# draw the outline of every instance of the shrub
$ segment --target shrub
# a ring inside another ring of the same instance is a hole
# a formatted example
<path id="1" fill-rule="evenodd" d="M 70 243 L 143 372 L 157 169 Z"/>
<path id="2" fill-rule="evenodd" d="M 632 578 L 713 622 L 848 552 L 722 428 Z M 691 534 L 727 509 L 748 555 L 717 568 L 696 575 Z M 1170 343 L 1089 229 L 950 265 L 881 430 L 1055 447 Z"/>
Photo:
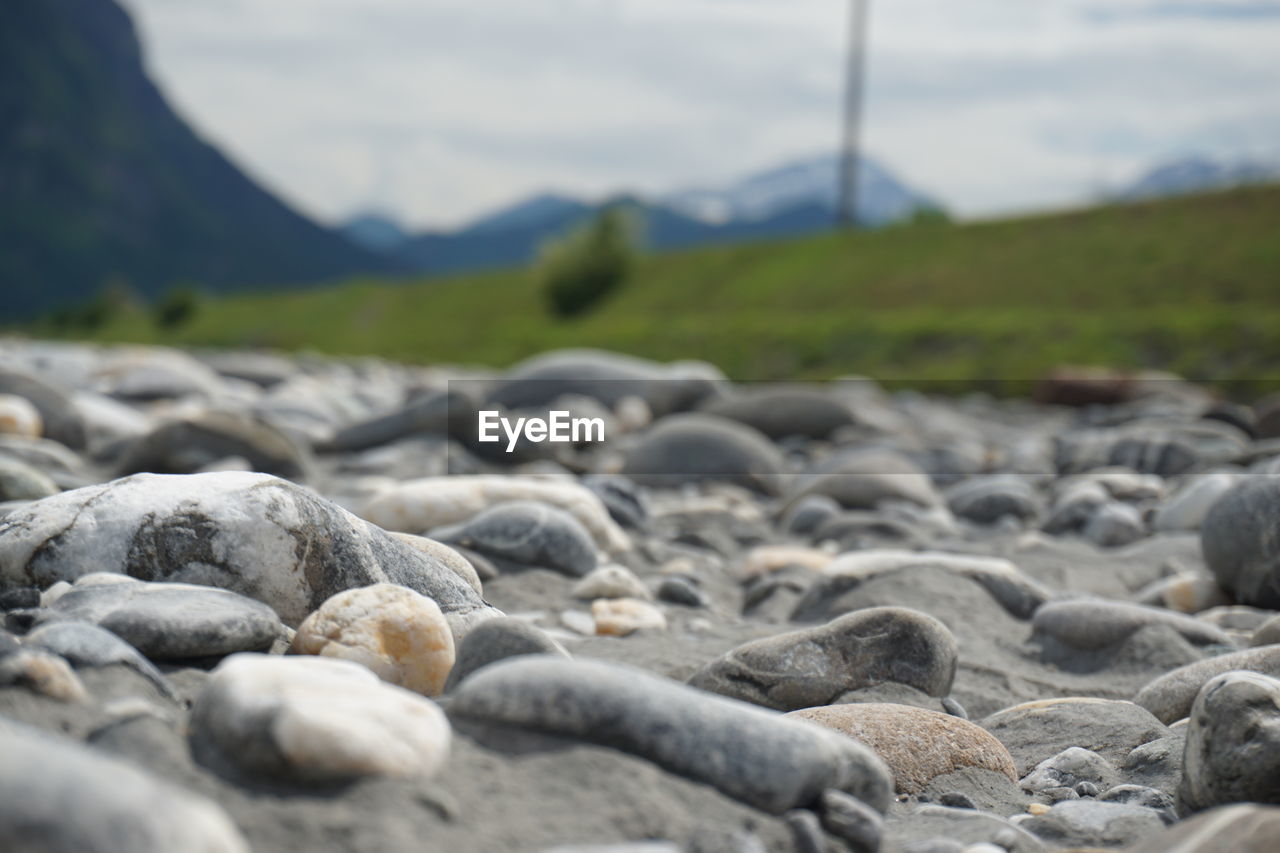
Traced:
<path id="1" fill-rule="evenodd" d="M 181 285 L 167 291 L 154 308 L 154 320 L 157 327 L 166 330 L 176 329 L 189 323 L 199 311 L 201 300 L 201 295 L 197 288 L 189 285 Z"/>
<path id="2" fill-rule="evenodd" d="M 554 314 L 563 317 L 572 317 L 585 313 L 622 285 L 633 267 L 636 255 L 634 232 L 629 212 L 618 204 L 604 209 L 588 224 L 544 246 L 535 268 L 536 276 Z"/>

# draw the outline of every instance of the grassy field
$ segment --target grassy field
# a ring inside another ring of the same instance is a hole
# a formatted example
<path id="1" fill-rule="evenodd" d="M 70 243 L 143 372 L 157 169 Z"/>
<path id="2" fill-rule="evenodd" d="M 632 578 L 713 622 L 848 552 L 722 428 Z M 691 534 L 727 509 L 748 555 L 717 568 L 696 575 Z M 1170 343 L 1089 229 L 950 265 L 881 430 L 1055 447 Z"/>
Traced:
<path id="1" fill-rule="evenodd" d="M 254 346 L 382 356 L 406 361 L 504 365 L 551 347 L 596 346 L 663 359 L 707 358 L 738 379 L 819 378 L 854 372 L 903 383 L 936 379 L 961 388 L 1032 378 L 1062 363 L 1170 369 L 1199 379 L 1280 381 L 1280 188 L 1273 187 L 1011 220 L 959 225 L 934 224 L 657 255 L 645 258 L 624 289 L 586 317 L 566 322 L 551 318 L 528 270 L 512 270 L 456 278 L 407 281 L 353 281 L 324 289 L 240 296 L 206 301 L 190 324 L 171 332 L 159 332 L 144 314 L 120 316 L 94 334 L 101 339 L 208 346 Z"/>

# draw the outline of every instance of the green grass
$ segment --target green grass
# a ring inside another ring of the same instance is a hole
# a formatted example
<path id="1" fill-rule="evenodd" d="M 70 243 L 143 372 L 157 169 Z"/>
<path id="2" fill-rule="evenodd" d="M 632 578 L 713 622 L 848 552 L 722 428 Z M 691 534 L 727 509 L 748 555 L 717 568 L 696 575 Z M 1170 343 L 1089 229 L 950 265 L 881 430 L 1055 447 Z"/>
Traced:
<path id="1" fill-rule="evenodd" d="M 959 388 L 1032 378 L 1061 363 L 1169 369 L 1200 379 L 1280 381 L 1280 188 L 1271 187 L 1053 215 L 962 225 L 924 225 L 656 255 L 644 259 L 623 289 L 589 315 L 571 322 L 552 318 L 527 269 L 414 281 L 354 281 L 323 289 L 247 295 L 207 301 L 189 326 L 162 333 L 143 315 L 120 316 L 97 334 L 100 339 L 205 346 L 254 346 L 382 356 L 414 362 L 504 365 L 545 349 L 568 346 L 602 347 L 661 359 L 706 358 L 737 378 L 826 377 L 857 372 L 899 382 L 940 380 Z"/>

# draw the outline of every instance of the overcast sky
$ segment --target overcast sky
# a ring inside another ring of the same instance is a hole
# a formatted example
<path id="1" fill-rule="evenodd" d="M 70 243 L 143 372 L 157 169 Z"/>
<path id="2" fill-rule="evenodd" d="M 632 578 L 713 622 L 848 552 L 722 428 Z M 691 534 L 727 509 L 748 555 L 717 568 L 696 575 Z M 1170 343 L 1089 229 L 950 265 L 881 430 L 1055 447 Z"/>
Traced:
<path id="1" fill-rule="evenodd" d="M 367 208 L 386 210 L 417 227 L 456 224 L 532 192 L 551 189 L 591 197 L 623 189 L 652 192 L 710 184 L 833 148 L 836 137 L 848 0 L 122 0 L 138 19 L 150 68 L 180 111 L 250 173 L 304 211 L 330 223 Z M 876 0 L 872 2 L 866 139 L 871 155 L 965 216 L 1077 204 L 1157 161 L 1190 154 L 1275 158 L 1280 152 L 1280 2 L 1140 0 Z"/>

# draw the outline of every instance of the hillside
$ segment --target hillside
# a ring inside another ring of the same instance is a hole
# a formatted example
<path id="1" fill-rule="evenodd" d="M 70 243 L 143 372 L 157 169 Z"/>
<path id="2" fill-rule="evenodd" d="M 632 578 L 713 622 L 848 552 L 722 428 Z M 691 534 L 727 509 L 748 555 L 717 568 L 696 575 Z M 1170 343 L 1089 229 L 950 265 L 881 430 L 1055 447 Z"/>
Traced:
<path id="1" fill-rule="evenodd" d="M 22 316 L 81 301 L 110 281 L 126 284 L 151 297 L 180 280 L 197 280 L 213 288 L 316 281 L 390 268 L 389 264 L 300 216 L 249 179 L 214 148 L 202 141 L 174 112 L 147 76 L 132 22 L 115 0 L 6 0 L 0 6 L 0 284 L 6 297 L 3 317 Z"/>
<path id="2" fill-rule="evenodd" d="M 1055 364 L 1076 363 L 1165 368 L 1206 379 L 1280 378 L 1280 188 L 1272 187 L 979 224 L 907 226 L 849 234 L 837 233 L 785 242 L 707 248 L 648 257 L 624 291 L 580 322 L 551 321 L 527 271 L 514 270 L 452 279 L 393 283 L 366 279 L 319 291 L 238 297 L 207 304 L 189 326 L 163 339 L 143 316 L 122 319 L 103 331 L 105 338 L 203 345 L 250 345 L 374 354 L 415 361 L 506 364 L 551 346 L 599 346 L 661 358 L 707 358 L 740 378 L 766 379 L 857 372 L 909 382 L 944 380 L 968 387 L 1037 375 Z"/>

